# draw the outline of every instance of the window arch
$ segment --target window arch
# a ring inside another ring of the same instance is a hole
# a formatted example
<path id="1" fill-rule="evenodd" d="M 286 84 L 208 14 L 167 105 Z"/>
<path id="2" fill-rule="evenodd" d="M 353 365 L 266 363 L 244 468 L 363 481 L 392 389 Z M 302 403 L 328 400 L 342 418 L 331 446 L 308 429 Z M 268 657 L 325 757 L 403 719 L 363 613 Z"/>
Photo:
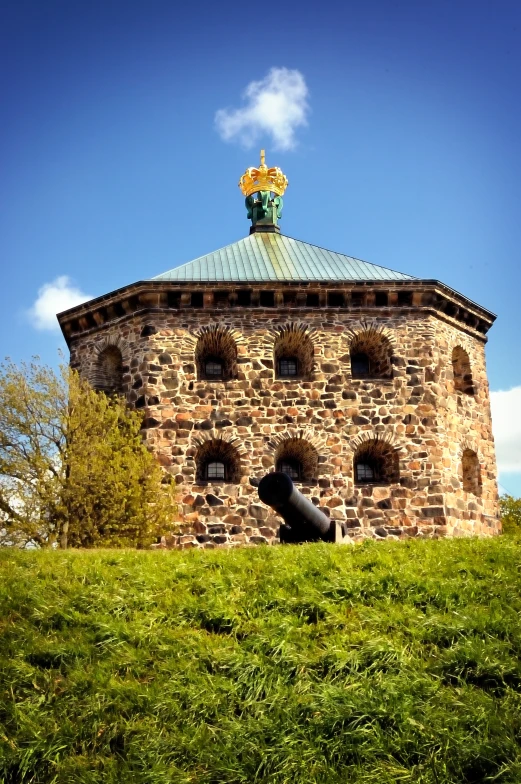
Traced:
<path id="1" fill-rule="evenodd" d="M 481 469 L 478 456 L 476 452 L 467 448 L 462 452 L 462 478 L 463 490 L 471 493 L 477 496 L 482 494 L 482 484 Z"/>
<path id="2" fill-rule="evenodd" d="M 95 388 L 110 394 L 121 394 L 123 391 L 123 361 L 120 349 L 114 345 L 109 345 L 99 353 L 97 361 L 96 373 Z"/>
<path id="3" fill-rule="evenodd" d="M 455 391 L 470 395 L 474 395 L 474 387 L 469 357 L 466 351 L 460 346 L 456 346 L 452 352 L 452 362 L 454 385 Z"/>
<path id="4" fill-rule="evenodd" d="M 375 438 L 364 442 L 358 446 L 353 459 L 354 481 L 356 485 L 375 484 L 391 484 L 399 481 L 399 461 L 398 452 L 387 442 Z"/>
<path id="5" fill-rule="evenodd" d="M 392 346 L 387 336 L 376 330 L 369 330 L 360 332 L 354 336 L 351 342 L 350 349 L 351 375 L 353 379 L 375 378 L 388 379 L 392 378 Z"/>
<path id="6" fill-rule="evenodd" d="M 213 327 L 202 332 L 198 338 L 195 350 L 195 357 L 198 380 L 221 381 L 226 381 L 236 377 L 237 373 L 237 347 L 233 336 L 226 328 L 218 327 Z"/>
<path id="7" fill-rule="evenodd" d="M 203 443 L 197 451 L 195 459 L 196 461 L 196 482 L 220 482 L 224 481 L 231 484 L 238 483 L 241 477 L 241 466 L 240 455 L 238 451 L 233 445 L 226 441 L 219 439 L 212 439 Z"/>
<path id="8" fill-rule="evenodd" d="M 275 453 L 275 470 L 288 474 L 293 481 L 311 481 L 317 477 L 318 467 L 318 453 L 314 446 L 305 439 L 301 438 L 291 437 L 281 441 Z"/>
<path id="9" fill-rule="evenodd" d="M 306 327 L 301 325 L 290 324 L 279 331 L 273 344 L 275 374 L 277 378 L 284 379 L 298 378 L 303 379 L 308 378 L 312 375 L 314 360 L 314 346 Z"/>

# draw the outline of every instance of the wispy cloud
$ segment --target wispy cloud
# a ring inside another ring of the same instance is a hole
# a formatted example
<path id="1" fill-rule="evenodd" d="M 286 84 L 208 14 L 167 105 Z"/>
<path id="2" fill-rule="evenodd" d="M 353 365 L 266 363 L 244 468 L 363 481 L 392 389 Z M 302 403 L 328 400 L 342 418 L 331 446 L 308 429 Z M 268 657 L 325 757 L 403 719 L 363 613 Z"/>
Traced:
<path id="1" fill-rule="evenodd" d="M 275 149 L 285 151 L 293 149 L 296 145 L 295 133 L 298 128 L 307 125 L 307 118 L 309 111 L 308 90 L 303 74 L 297 70 L 273 67 L 261 81 L 250 82 L 243 94 L 247 105 L 238 109 L 218 109 L 215 118 L 216 127 L 223 140 L 228 141 L 237 140 L 247 148 L 252 147 L 263 134 L 269 134 L 272 138 Z"/>
<path id="2" fill-rule="evenodd" d="M 38 291 L 38 296 L 27 314 L 34 327 L 39 330 L 51 330 L 55 331 L 60 328 L 56 318 L 56 314 L 89 300 L 92 296 L 83 292 L 73 284 L 68 276 L 60 276 L 53 281 L 45 284 Z"/>
<path id="3" fill-rule="evenodd" d="M 500 472 L 510 472 L 521 473 L 521 386 L 517 386 L 505 391 L 491 392 L 491 402 L 493 431 L 495 440 L 498 468 Z"/>

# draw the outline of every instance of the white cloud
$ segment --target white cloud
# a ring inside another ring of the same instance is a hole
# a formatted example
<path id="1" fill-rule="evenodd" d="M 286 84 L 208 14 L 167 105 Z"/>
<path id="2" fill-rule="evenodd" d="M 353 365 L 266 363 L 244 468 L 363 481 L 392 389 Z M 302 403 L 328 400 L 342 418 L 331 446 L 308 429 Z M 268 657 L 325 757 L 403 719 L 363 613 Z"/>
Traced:
<path id="1" fill-rule="evenodd" d="M 499 472 L 510 472 L 521 473 L 521 385 L 506 391 L 491 392 L 491 398 L 492 420 L 498 466 Z"/>
<path id="2" fill-rule="evenodd" d="M 83 292 L 74 286 L 67 275 L 57 277 L 54 281 L 45 284 L 39 289 L 37 298 L 28 312 L 28 316 L 36 330 L 59 330 L 56 314 L 89 300 L 92 296 Z"/>
<path id="3" fill-rule="evenodd" d="M 247 104 L 241 109 L 218 109 L 215 118 L 216 127 L 223 140 L 228 141 L 236 139 L 247 148 L 252 147 L 263 133 L 267 133 L 271 135 L 276 150 L 292 150 L 296 146 L 295 133 L 298 127 L 307 125 L 307 115 L 309 111 L 309 105 L 307 101 L 308 89 L 303 75 L 297 70 L 273 67 L 262 81 L 251 81 L 243 94 Z"/>

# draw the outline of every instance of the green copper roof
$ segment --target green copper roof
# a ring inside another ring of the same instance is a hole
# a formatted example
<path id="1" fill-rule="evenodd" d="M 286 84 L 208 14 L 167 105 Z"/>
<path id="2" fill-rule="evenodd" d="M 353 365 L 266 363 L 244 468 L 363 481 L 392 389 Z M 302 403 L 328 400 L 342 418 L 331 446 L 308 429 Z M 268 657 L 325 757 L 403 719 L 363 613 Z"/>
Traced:
<path id="1" fill-rule="evenodd" d="M 277 233 L 255 232 L 247 237 L 225 247 L 170 270 L 153 278 L 155 280 L 187 282 L 191 281 L 248 282 L 283 281 L 347 281 L 380 280 L 384 281 L 413 280 L 412 276 L 328 250 Z"/>

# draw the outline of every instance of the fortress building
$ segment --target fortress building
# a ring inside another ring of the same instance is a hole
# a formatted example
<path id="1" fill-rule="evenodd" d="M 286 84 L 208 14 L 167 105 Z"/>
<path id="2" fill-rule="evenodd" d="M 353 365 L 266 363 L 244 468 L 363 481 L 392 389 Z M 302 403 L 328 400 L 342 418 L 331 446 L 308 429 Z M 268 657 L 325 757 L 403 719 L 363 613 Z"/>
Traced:
<path id="1" fill-rule="evenodd" d="M 287 180 L 280 169 L 267 167 L 261 152 L 261 166 L 248 169 L 240 182 L 251 224 L 249 237 L 152 278 L 143 280 L 59 314 L 59 321 L 71 352 L 71 363 L 99 389 L 124 394 L 131 405 L 145 410 L 144 437 L 166 471 L 173 475 L 177 484 L 181 535 L 166 537 L 168 544 L 186 547 L 275 541 L 280 520 L 260 500 L 250 479 L 276 469 L 289 473 L 300 490 L 333 519 L 347 523 L 353 538 L 494 534 L 499 532 L 496 471 L 485 360 L 486 334 L 495 316 L 437 280 L 423 280 L 281 235 L 279 226 Z"/>

